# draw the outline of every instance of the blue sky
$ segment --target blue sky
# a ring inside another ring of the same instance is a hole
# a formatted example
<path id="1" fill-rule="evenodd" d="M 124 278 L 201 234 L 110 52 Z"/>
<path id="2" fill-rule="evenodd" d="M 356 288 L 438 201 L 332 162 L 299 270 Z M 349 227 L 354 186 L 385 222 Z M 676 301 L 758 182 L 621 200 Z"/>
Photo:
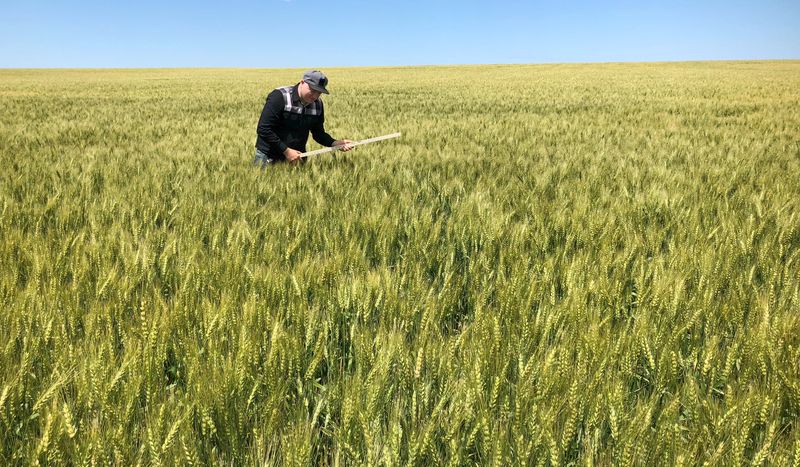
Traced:
<path id="1" fill-rule="evenodd" d="M 343 1 L 299 0 L 159 1 L 141 0 L 137 2 L 6 0 L 0 7 L 0 67 L 313 67 L 492 63 L 534 63 L 759 59 L 800 59 L 800 0 L 728 1 L 709 0 L 683 1 L 524 1 L 508 0 L 486 1 L 347 0 Z"/>

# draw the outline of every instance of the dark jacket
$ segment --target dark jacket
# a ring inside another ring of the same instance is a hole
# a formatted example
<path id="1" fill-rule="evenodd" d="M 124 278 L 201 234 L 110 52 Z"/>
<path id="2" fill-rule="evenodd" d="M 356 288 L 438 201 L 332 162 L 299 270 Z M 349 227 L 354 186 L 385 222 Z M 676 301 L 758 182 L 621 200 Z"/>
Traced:
<path id="1" fill-rule="evenodd" d="M 274 160 L 286 160 L 283 151 L 288 147 L 305 153 L 309 131 L 317 143 L 328 147 L 332 146 L 335 140 L 324 129 L 324 107 L 320 99 L 304 107 L 298 92 L 298 85 L 274 89 L 268 96 L 257 126 L 256 148 Z"/>

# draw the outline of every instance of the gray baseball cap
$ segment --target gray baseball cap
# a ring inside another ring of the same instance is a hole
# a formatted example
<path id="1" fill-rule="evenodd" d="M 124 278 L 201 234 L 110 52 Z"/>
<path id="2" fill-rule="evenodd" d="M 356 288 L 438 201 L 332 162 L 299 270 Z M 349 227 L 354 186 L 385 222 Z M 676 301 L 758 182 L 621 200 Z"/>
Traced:
<path id="1" fill-rule="evenodd" d="M 321 71 L 315 70 L 311 70 L 306 72 L 303 76 L 303 81 L 307 83 L 311 89 L 326 94 L 330 94 L 326 88 L 328 81 L 327 77 Z"/>

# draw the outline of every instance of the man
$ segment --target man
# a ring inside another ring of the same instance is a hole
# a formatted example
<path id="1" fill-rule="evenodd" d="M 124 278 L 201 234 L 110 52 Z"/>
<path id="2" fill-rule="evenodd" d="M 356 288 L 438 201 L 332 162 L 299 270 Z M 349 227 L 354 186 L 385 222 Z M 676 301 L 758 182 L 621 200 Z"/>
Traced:
<path id="1" fill-rule="evenodd" d="M 352 150 L 352 140 L 335 140 L 324 130 L 324 110 L 320 95 L 329 93 L 327 89 L 328 79 L 321 71 L 313 70 L 305 73 L 298 84 L 275 89 L 268 96 L 257 126 L 256 150 L 254 164 L 264 167 L 268 164 L 279 162 L 295 162 L 301 160 L 302 153 L 306 151 L 309 130 L 315 141 L 324 146 L 335 146 L 344 151 Z"/>

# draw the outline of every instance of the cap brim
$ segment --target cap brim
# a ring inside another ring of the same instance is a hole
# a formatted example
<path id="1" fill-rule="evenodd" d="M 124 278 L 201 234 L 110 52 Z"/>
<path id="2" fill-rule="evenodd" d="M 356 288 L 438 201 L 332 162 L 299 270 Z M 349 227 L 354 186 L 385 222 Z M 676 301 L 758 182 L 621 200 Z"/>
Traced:
<path id="1" fill-rule="evenodd" d="M 328 90 L 323 87 L 312 84 L 307 82 L 308 86 L 312 89 L 314 90 L 325 94 L 329 94 Z"/>

